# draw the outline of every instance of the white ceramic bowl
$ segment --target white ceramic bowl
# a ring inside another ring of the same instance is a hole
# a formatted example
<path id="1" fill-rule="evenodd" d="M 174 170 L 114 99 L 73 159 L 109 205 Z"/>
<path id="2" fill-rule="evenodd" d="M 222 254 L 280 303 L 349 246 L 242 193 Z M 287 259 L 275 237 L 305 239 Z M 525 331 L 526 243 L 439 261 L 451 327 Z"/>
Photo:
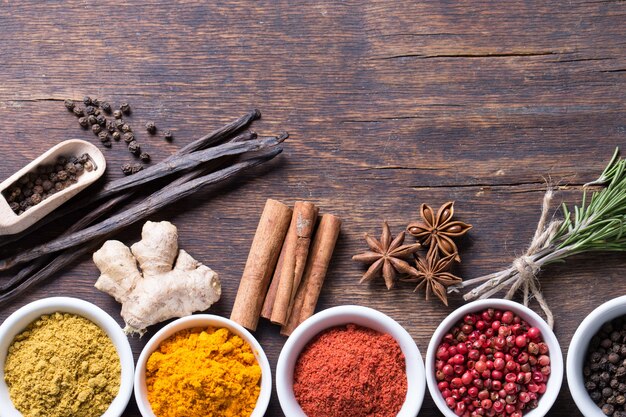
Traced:
<path id="1" fill-rule="evenodd" d="M 276 380 L 277 392 L 281 407 L 285 415 L 291 417 L 306 417 L 293 392 L 293 378 L 294 368 L 301 351 L 311 339 L 321 332 L 329 328 L 352 323 L 391 335 L 398 343 L 405 357 L 408 386 L 407 397 L 397 417 L 416 417 L 421 407 L 425 392 L 424 369 L 423 361 L 420 352 L 409 333 L 398 323 L 386 315 L 378 311 L 367 307 L 347 305 L 327 309 L 312 316 L 296 328 L 283 347 L 278 360 L 276 372 Z"/>
<path id="2" fill-rule="evenodd" d="M 611 300 L 601 305 L 594 310 L 581 322 L 574 335 L 569 346 L 567 358 L 567 377 L 570 392 L 578 408 L 585 417 L 603 417 L 604 415 L 601 410 L 591 399 L 584 386 L 583 369 L 583 364 L 589 344 L 592 338 L 598 331 L 604 323 L 621 316 L 626 315 L 626 296 L 622 296 Z"/>
<path id="3" fill-rule="evenodd" d="M 11 404 L 8 389 L 4 380 L 4 366 L 8 349 L 15 337 L 20 333 L 31 323 L 41 316 L 57 312 L 75 314 L 91 321 L 97 325 L 108 335 L 116 349 L 121 363 L 121 382 L 118 394 L 102 417 L 118 417 L 122 415 L 128 403 L 132 393 L 134 366 L 133 355 L 127 338 L 122 329 L 111 316 L 95 305 L 83 300 L 67 297 L 50 297 L 33 302 L 19 309 L 7 318 L 0 327 L 0 401 L 1 406 L 0 413 L 3 417 L 19 417 L 23 416 Z"/>
<path id="4" fill-rule="evenodd" d="M 211 326 L 219 328 L 226 328 L 246 341 L 251 347 L 262 372 L 260 394 L 251 417 L 263 417 L 270 401 L 272 386 L 272 379 L 270 366 L 267 358 L 261 346 L 251 333 L 235 322 L 220 316 L 204 314 L 197 314 L 178 319 L 165 326 L 150 339 L 142 351 L 136 366 L 134 392 L 138 407 L 143 417 L 155 417 L 148 399 L 145 374 L 147 360 L 163 341 L 176 333 L 185 329 Z"/>
<path id="5" fill-rule="evenodd" d="M 544 320 L 534 312 L 520 303 L 502 299 L 485 299 L 468 303 L 451 313 L 436 329 L 429 344 L 426 356 L 426 378 L 430 394 L 438 408 L 446 417 L 457 417 L 455 413 L 446 405 L 445 401 L 438 388 L 435 376 L 435 355 L 437 348 L 447 331 L 464 318 L 467 313 L 482 311 L 488 308 L 511 311 L 533 326 L 540 329 L 543 341 L 548 345 L 551 371 L 547 384 L 546 392 L 539 398 L 538 407 L 532 410 L 524 412 L 524 417 L 541 417 L 545 416 L 554 403 L 559 393 L 562 382 L 564 369 L 562 353 L 557 338 Z"/>

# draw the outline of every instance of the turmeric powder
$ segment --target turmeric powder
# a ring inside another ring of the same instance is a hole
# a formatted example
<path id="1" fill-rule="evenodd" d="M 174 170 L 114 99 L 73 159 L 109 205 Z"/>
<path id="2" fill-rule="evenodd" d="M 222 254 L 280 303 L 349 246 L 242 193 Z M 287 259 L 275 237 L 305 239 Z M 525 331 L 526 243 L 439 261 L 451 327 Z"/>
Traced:
<path id="1" fill-rule="evenodd" d="M 149 358 L 146 365 L 146 381 L 149 401 L 156 417 L 246 417 L 250 416 L 255 407 L 260 391 L 261 370 L 249 344 L 226 328 L 207 327 L 183 330 L 162 342 Z"/>

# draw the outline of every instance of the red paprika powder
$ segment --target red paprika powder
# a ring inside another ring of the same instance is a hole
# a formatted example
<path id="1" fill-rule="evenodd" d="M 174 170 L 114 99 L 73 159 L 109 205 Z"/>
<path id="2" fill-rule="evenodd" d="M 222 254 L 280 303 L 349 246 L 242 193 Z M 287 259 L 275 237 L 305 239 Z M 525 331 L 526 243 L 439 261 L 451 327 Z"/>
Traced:
<path id="1" fill-rule="evenodd" d="M 293 386 L 295 396 L 307 417 L 393 417 L 397 415 L 406 399 L 407 385 L 405 358 L 398 344 L 392 336 L 364 327 L 353 324 L 331 328 L 319 334 L 304 348 L 296 363 Z"/>

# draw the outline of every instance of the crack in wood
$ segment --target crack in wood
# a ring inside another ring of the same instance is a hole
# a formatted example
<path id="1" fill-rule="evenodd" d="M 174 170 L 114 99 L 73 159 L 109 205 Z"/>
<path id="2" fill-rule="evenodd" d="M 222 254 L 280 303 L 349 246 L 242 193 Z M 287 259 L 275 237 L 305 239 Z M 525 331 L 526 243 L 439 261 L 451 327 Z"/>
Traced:
<path id="1" fill-rule="evenodd" d="M 387 60 L 403 58 L 416 58 L 421 59 L 444 58 L 489 58 L 512 57 L 531 57 L 535 56 L 558 55 L 569 52 L 539 51 L 537 51 L 539 52 L 513 52 L 495 53 L 467 54 L 438 54 L 430 55 L 416 54 L 410 53 L 372 58 L 369 60 Z"/>
<path id="2" fill-rule="evenodd" d="M 525 182 L 519 181 L 521 182 L 499 183 L 487 183 L 465 184 L 440 184 L 421 186 L 410 186 L 411 189 L 418 190 L 441 189 L 468 189 L 477 188 L 482 190 L 493 189 L 512 188 L 530 186 L 541 186 L 537 188 L 514 191 L 517 193 L 530 192 L 545 192 L 547 188 L 546 186 L 546 182 L 542 181 L 531 181 Z M 576 190 L 583 189 L 585 183 L 569 183 L 565 185 L 552 185 L 551 187 L 556 190 Z"/>

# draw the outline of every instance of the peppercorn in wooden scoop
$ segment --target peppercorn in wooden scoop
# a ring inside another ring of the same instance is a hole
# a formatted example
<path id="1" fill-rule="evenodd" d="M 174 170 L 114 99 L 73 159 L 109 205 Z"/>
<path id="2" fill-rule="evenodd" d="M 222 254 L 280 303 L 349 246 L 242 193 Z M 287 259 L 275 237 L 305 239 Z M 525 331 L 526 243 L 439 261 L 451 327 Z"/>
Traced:
<path id="1" fill-rule="evenodd" d="M 106 168 L 106 161 L 100 150 L 90 143 L 80 140 L 73 139 L 62 142 L 53 147 L 0 184 L 0 236 L 13 234 L 23 231 L 41 219 L 101 177 Z"/>

